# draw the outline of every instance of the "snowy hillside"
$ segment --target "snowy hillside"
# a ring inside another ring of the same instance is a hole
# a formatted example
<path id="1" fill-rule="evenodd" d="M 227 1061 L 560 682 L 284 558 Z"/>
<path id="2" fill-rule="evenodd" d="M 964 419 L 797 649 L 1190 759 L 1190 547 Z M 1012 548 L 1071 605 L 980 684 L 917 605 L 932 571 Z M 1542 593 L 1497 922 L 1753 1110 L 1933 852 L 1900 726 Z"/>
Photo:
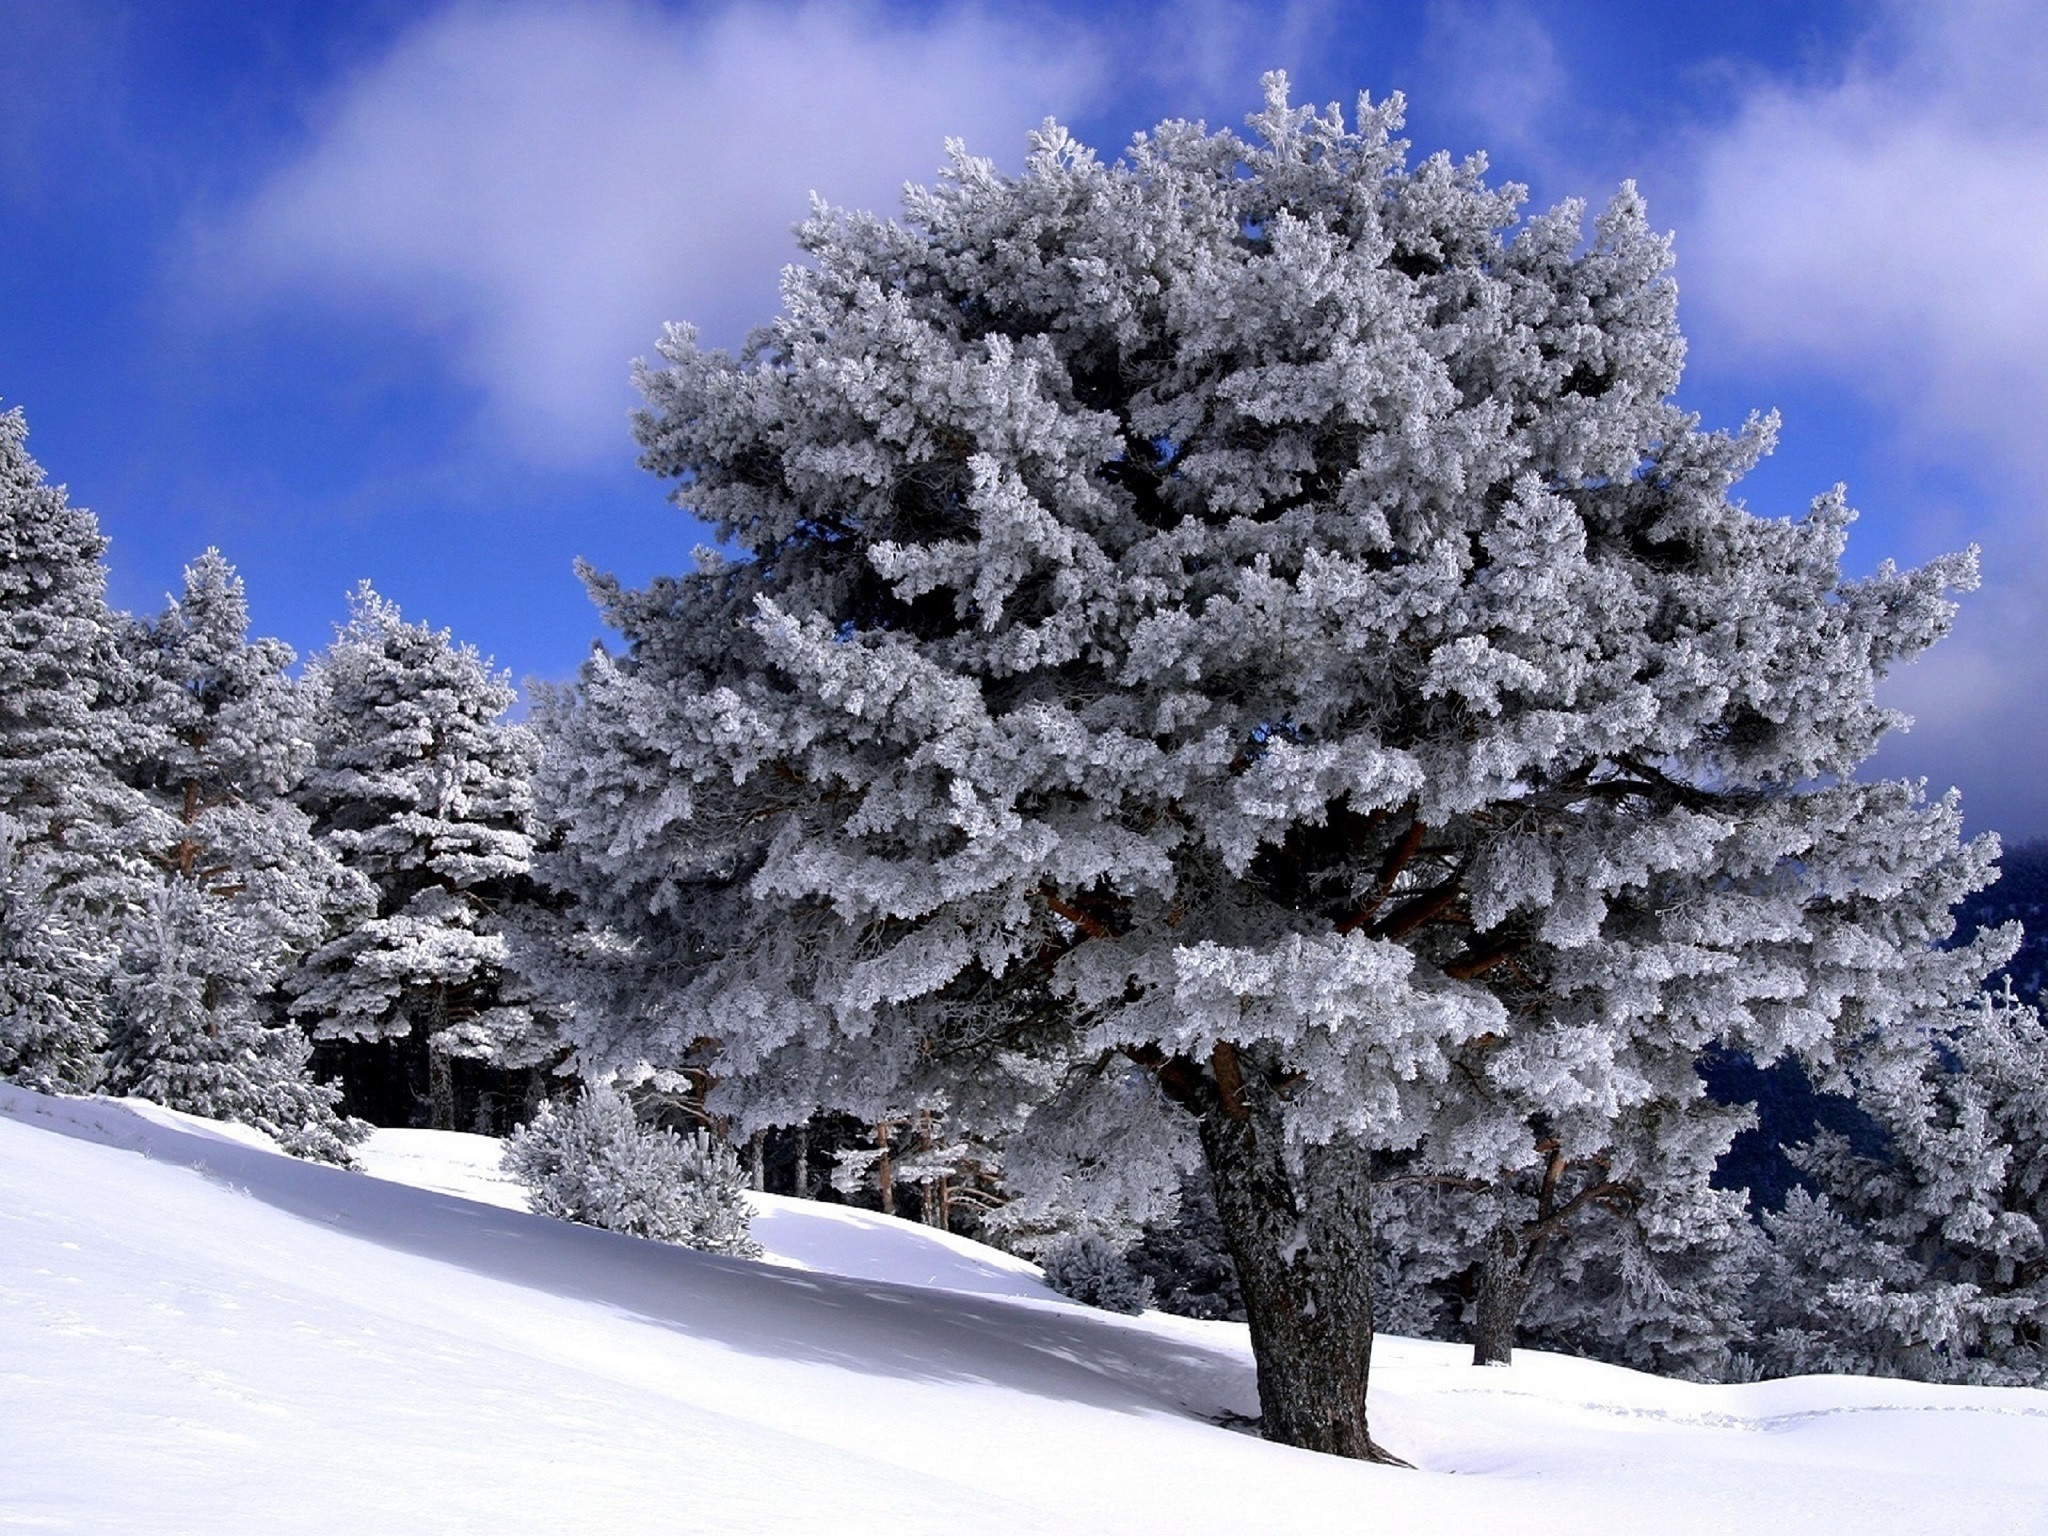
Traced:
<path id="1" fill-rule="evenodd" d="M 371 1148 L 372 1178 L 287 1160 L 239 1132 L 108 1100 L 52 1100 L 0 1085 L 0 1526 L 100 1533 L 594 1531 L 1265 1532 L 1325 1531 L 2032 1532 L 2048 1531 L 2048 1393 L 1826 1378 L 1704 1388 L 1528 1353 L 1512 1369 L 1476 1371 L 1451 1347 L 1384 1339 L 1375 1356 L 1376 1433 L 1421 1470 L 1374 1468 L 1272 1446 L 1207 1421 L 1254 1408 L 1243 1330 L 1160 1317 L 1121 1319 L 1060 1302 L 1011 1257 L 879 1216 L 769 1198 L 755 1229 L 776 1263 L 717 1259 L 525 1215 L 483 1138 L 385 1132 Z"/>

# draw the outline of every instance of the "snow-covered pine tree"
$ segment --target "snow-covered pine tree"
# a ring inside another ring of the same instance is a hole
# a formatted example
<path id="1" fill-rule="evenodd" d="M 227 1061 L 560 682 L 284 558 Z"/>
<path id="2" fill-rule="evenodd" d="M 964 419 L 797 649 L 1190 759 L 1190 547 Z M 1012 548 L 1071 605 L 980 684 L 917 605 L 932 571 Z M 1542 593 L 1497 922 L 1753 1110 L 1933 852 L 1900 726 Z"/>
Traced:
<path id="1" fill-rule="evenodd" d="M 0 814 L 11 818 L 11 901 L 45 937 L 48 957 L 62 956 L 61 1008 L 22 1000 L 7 1026 L 6 1073 L 53 1088 L 87 1089 L 99 1076 L 99 1008 L 87 1006 L 87 971 L 98 974 L 103 992 L 114 933 L 153 878 L 146 851 L 163 841 L 161 815 L 118 775 L 144 741 L 129 712 L 134 680 L 118 646 L 119 623 L 105 602 L 104 540 L 91 513 L 71 505 L 26 450 L 26 422 L 18 409 L 0 413 Z"/>
<path id="2" fill-rule="evenodd" d="M 1342 116 L 1290 106 L 1278 76 L 1248 138 L 1170 122 L 1106 165 L 1056 127 L 1038 133 L 1019 177 L 957 152 L 941 185 L 908 193 L 902 222 L 816 210 L 781 315 L 735 358 L 671 330 L 638 427 L 646 464 L 741 557 L 636 592 L 592 582 L 626 654 L 597 656 L 549 710 L 546 796 L 563 841 L 552 870 L 591 924 L 579 1044 L 592 1064 L 716 1055 L 715 1102 L 745 1125 L 754 1093 L 945 1094 L 959 1127 L 1024 1117 L 1004 1156 L 1014 1185 L 1070 1147 L 1122 1181 L 1134 1208 L 1193 1152 L 1206 1168 L 1244 1296 L 1268 1437 L 1349 1456 L 1369 1455 L 1374 1161 L 1427 1143 L 1436 1167 L 1488 1180 L 1553 1141 L 1569 1162 L 1606 1154 L 1619 1111 L 1694 1092 L 1692 1053 L 1723 1039 L 1765 1058 L 1898 1019 L 1973 983 L 1983 956 L 1931 949 L 1992 851 L 1958 844 L 1953 805 L 1851 775 L 1895 718 L 1872 702 L 1876 677 L 1943 634 L 1971 558 L 1844 580 L 1847 505 L 1829 495 L 1797 522 L 1756 517 L 1729 494 L 1772 433 L 1708 434 L 1672 402 L 1683 354 L 1666 247 L 1627 188 L 1586 233 L 1577 204 L 1518 222 L 1520 190 L 1487 186 L 1482 161 L 1406 164 L 1398 99 Z"/>
<path id="3" fill-rule="evenodd" d="M 1049 1286 L 1058 1293 L 1085 1304 L 1120 1314 L 1142 1313 L 1153 1301 L 1152 1279 L 1136 1270 L 1121 1248 L 1094 1232 L 1082 1232 L 1067 1235 L 1048 1247 L 1040 1263 Z"/>
<path id="4" fill-rule="evenodd" d="M 294 979 L 294 1011 L 320 1039 L 388 1043 L 425 1064 L 429 1124 L 450 1130 L 454 1119 L 451 1057 L 469 1057 L 509 1070 L 533 1068 L 558 1054 L 552 1019 L 512 960 L 505 932 L 508 910 L 530 899 L 532 736 L 503 718 L 515 698 L 511 684 L 470 645 L 456 645 L 447 630 L 409 622 L 366 582 L 352 595 L 350 620 L 309 666 L 307 684 L 314 697 L 315 762 L 298 795 L 323 843 L 375 892 L 375 914 L 315 951 Z"/>
<path id="5" fill-rule="evenodd" d="M 1758 1363 L 1769 1374 L 1838 1371 L 1942 1381 L 2048 1386 L 2048 1026 L 2007 988 L 1954 1009 L 1936 1030 L 1876 1033 L 1843 1063 L 1839 1081 L 1886 1134 L 1879 1154 L 1862 1154 L 1842 1135 L 1824 1132 L 1792 1155 L 1821 1191 L 1794 1189 L 1782 1211 L 1765 1216 L 1769 1261 L 1757 1287 Z"/>
<path id="6" fill-rule="evenodd" d="M 270 948 L 255 925 L 226 912 L 202 883 L 173 874 L 162 877 L 145 908 L 127 919 L 113 991 L 114 1041 L 110 1056 L 112 1087 L 189 1113 L 248 1124 L 268 1134 L 294 1155 L 345 1165 L 370 1127 L 338 1113 L 340 1089 L 314 1081 L 309 1071 L 312 1044 L 297 1026 L 267 1022 L 260 1002 Z"/>
<path id="7" fill-rule="evenodd" d="M 598 1082 L 567 1102 L 551 1101 L 507 1140 L 503 1166 L 527 1188 L 537 1213 L 734 1257 L 759 1257 L 761 1248 L 750 1236 L 751 1208 L 745 1200 L 745 1178 L 732 1149 L 699 1127 L 686 1135 L 640 1125 L 631 1102 L 611 1085 Z"/>
<path id="8" fill-rule="evenodd" d="M 339 1091 L 314 1084 L 306 1072 L 311 1044 L 285 1015 L 281 984 L 294 966 L 331 933 L 368 915 L 370 889 L 313 838 L 307 816 L 289 799 L 313 759 L 306 712 L 288 671 L 295 655 L 276 639 L 251 640 L 244 584 L 217 550 L 208 550 L 186 570 L 182 593 L 156 620 L 131 626 L 126 644 L 140 684 L 132 713 L 151 749 L 130 766 L 129 780 L 155 803 L 172 839 L 152 852 L 165 881 L 125 925 L 110 1044 L 110 1085 L 185 1111 L 257 1124 L 296 1151 L 340 1162 L 358 1130 L 335 1115 Z"/>
<path id="9" fill-rule="evenodd" d="M 47 1092 L 90 1087 L 100 1079 L 107 983 L 106 944 L 82 931 L 74 912 L 52 897 L 47 845 L 31 843 L 14 817 L 0 813 L 0 1077 Z"/>
<path id="10" fill-rule="evenodd" d="M 1717 1163 L 1747 1114 L 1699 1101 L 1675 1104 L 1652 1099 L 1617 1117 L 1608 1148 L 1573 1159 L 1546 1138 L 1534 1160 L 1490 1178 L 1432 1173 L 1426 1156 L 1393 1157 L 1374 1187 L 1385 1293 L 1393 1331 L 1470 1339 L 1476 1364 L 1507 1364 L 1518 1340 L 1662 1373 L 1721 1380 L 1750 1336 L 1743 1300 L 1761 1258 L 1742 1192 L 1712 1186 Z"/>

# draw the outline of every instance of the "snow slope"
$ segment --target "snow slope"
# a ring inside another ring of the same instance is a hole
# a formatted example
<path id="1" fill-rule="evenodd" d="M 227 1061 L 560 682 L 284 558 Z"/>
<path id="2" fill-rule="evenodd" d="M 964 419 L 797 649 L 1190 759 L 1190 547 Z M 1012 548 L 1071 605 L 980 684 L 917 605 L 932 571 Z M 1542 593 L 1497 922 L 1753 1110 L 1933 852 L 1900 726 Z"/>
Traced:
<path id="1" fill-rule="evenodd" d="M 982 1244 L 857 1208 L 749 1193 L 754 1212 L 753 1232 L 772 1264 L 854 1278 L 1065 1303 L 1046 1286 L 1037 1265 Z M 383 1128 L 375 1130 L 358 1159 L 372 1176 L 520 1211 L 530 1209 L 524 1190 L 498 1167 L 503 1144 L 498 1138 L 458 1133 Z M 207 1126 L 156 1106 L 136 1104 L 153 1116 Z"/>
<path id="2" fill-rule="evenodd" d="M 1586 1532 L 2048 1532 L 2048 1394 L 1832 1378 L 1706 1388 L 1533 1353 L 1508 1370 L 1474 1371 L 1453 1347 L 1386 1339 L 1375 1350 L 1375 1431 L 1421 1470 L 1367 1467 L 1272 1446 L 1206 1421 L 1255 1407 L 1242 1329 L 1159 1317 L 1115 1319 L 1052 1299 L 1016 1260 L 902 1223 L 770 1199 L 757 1229 L 779 1262 L 750 1265 L 525 1215 L 491 1168 L 483 1138 L 380 1137 L 369 1178 L 278 1157 L 244 1133 L 121 1102 L 41 1097 L 0 1085 L 0 1527 L 102 1533 L 766 1531 L 1093 1532 L 1558 1531 Z"/>

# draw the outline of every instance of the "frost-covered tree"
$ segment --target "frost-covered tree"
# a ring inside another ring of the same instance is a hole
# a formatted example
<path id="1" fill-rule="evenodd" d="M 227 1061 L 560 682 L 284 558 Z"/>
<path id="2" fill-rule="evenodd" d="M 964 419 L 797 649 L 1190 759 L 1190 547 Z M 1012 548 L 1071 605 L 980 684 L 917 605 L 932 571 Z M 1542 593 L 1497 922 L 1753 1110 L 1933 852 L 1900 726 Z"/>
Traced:
<path id="1" fill-rule="evenodd" d="M 506 1141 L 504 1168 L 528 1188 L 535 1212 L 616 1231 L 737 1257 L 758 1257 L 761 1251 L 750 1235 L 751 1211 L 745 1197 L 746 1180 L 733 1150 L 700 1128 L 686 1135 L 639 1124 L 631 1101 L 607 1084 L 594 1084 L 568 1103 L 550 1102 Z"/>
<path id="2" fill-rule="evenodd" d="M 1247 1310 L 1268 1437 L 1349 1456 L 1375 1455 L 1365 1407 L 1373 1321 L 1371 1180 L 1384 1159 L 1426 1149 L 1433 1170 L 1487 1181 L 1528 1162 L 1610 1156 L 1627 1113 L 1697 1096 L 1696 1053 L 1723 1040 L 1766 1058 L 1886 1024 L 1974 984 L 1984 957 L 1932 948 L 1992 851 L 1959 844 L 1954 805 L 1852 775 L 1894 719 L 1872 701 L 1877 676 L 1943 633 L 1971 559 L 1845 580 L 1846 504 L 1831 494 L 1796 521 L 1755 516 L 1730 494 L 1773 430 L 1708 433 L 1672 402 L 1683 355 L 1666 247 L 1630 188 L 1586 232 L 1577 204 L 1521 220 L 1519 189 L 1488 186 L 1482 161 L 1406 163 L 1398 100 L 1341 115 L 1291 107 L 1277 76 L 1249 137 L 1170 122 L 1105 164 L 1055 127 L 1038 133 L 1019 177 L 958 153 L 938 187 L 908 192 L 902 221 L 817 210 L 778 319 L 730 357 L 671 330 L 638 427 L 646 464 L 739 555 L 636 592 L 592 582 L 625 653 L 597 656 L 548 713 L 547 800 L 563 841 L 551 870 L 587 918 L 578 1042 L 591 1062 L 715 1060 L 715 1101 L 741 1122 L 794 1081 L 828 1105 L 944 1094 L 958 1126 L 1016 1123 L 1005 1166 L 1023 1198 L 1090 1163 L 1143 1221 L 1190 1161 L 1205 1167 Z"/>
<path id="3" fill-rule="evenodd" d="M 1186 1177 L 1182 1182 L 1174 1211 L 1149 1222 L 1126 1255 L 1135 1270 L 1151 1282 L 1155 1304 L 1160 1310 L 1179 1315 L 1214 1320 L 1244 1321 L 1243 1300 L 1206 1177 Z"/>
<path id="4" fill-rule="evenodd" d="M 917 1215 L 925 1224 L 950 1230 L 956 1200 L 977 1217 L 986 1206 L 984 1186 L 999 1169 L 999 1156 L 986 1142 L 951 1135 L 943 1104 L 925 1104 L 911 1111 L 878 1119 L 864 1137 L 832 1149 L 830 1183 L 841 1196 L 856 1199 L 873 1193 L 883 1214 L 898 1214 L 898 1189 L 915 1190 Z"/>
<path id="5" fill-rule="evenodd" d="M 362 877 L 346 870 L 314 836 L 309 818 L 293 801 L 313 763 L 312 723 L 307 698 L 288 673 L 296 654 L 281 640 L 252 637 L 244 583 L 218 551 L 209 549 L 186 570 L 182 592 L 157 618 L 130 629 L 126 646 L 141 683 L 133 715 L 144 723 L 151 750 L 139 755 L 128 777 L 157 804 L 171 839 L 152 851 L 157 866 L 205 891 L 222 914 L 247 931 L 248 969 L 254 994 L 272 1003 L 283 972 L 339 926 L 351 925 L 365 915 L 371 892 Z"/>
<path id="6" fill-rule="evenodd" d="M 532 1067 L 557 1055 L 552 1019 L 512 960 L 505 930 L 509 911 L 531 898 L 531 734 L 503 718 L 515 698 L 511 684 L 470 645 L 456 645 L 448 631 L 408 622 L 366 583 L 351 597 L 351 619 L 308 667 L 316 757 L 299 796 L 325 846 L 375 890 L 375 913 L 313 953 L 294 981 L 294 1010 L 322 1039 L 406 1043 L 427 1062 L 432 1124 L 453 1128 L 452 1057 L 470 1057 L 511 1069 Z"/>
<path id="7" fill-rule="evenodd" d="M 1049 1286 L 1060 1294 L 1085 1304 L 1118 1313 L 1138 1314 L 1153 1302 L 1152 1279 L 1136 1270 L 1121 1249 L 1097 1233 L 1086 1232 L 1065 1236 L 1045 1250 L 1040 1263 Z"/>
<path id="8" fill-rule="evenodd" d="M 20 1013 L 15 1028 L 46 1042 L 4 1069 L 53 1087 L 87 1088 L 98 1078 L 95 1008 L 87 1007 L 85 972 L 96 969 L 104 986 L 113 932 L 142 898 L 152 875 L 146 851 L 162 840 L 163 820 L 151 804 L 122 780 L 120 770 L 146 742 L 143 725 L 130 716 L 135 681 L 118 645 L 120 623 L 105 602 L 104 540 L 91 513 L 70 505 L 62 487 L 50 485 L 26 447 L 26 424 L 19 410 L 0 413 L 0 814 L 12 819 L 13 892 L 8 899 L 45 914 L 31 920 L 64 955 L 63 1004 L 32 1027 Z"/>
<path id="9" fill-rule="evenodd" d="M 145 908 L 127 919 L 113 991 L 114 1024 L 109 1076 L 115 1088 L 189 1113 L 247 1124 L 267 1133 L 292 1154 L 345 1165 L 369 1126 L 339 1114 L 340 1089 L 314 1081 L 308 1071 L 312 1044 L 296 1025 L 267 1022 L 260 1002 L 263 945 L 236 931 L 243 926 L 198 882 L 173 874 L 162 878 Z"/>
<path id="10" fill-rule="evenodd" d="M 2003 969 L 2021 999 L 2034 1002 L 2048 987 L 2048 840 L 2036 839 L 2003 849 L 1997 882 L 1966 899 L 1957 912 L 1959 932 L 1967 934 L 2017 921 L 2024 929 L 2017 951 Z"/>
<path id="11" fill-rule="evenodd" d="M 47 846 L 31 843 L 15 818 L 0 812 L 0 1077 L 48 1092 L 89 1089 L 100 1080 L 107 981 L 105 947 L 82 929 L 76 914 L 52 895 Z"/>
<path id="12" fill-rule="evenodd" d="M 1398 1157 L 1375 1185 L 1385 1304 L 1391 1331 L 1471 1339 L 1478 1364 L 1507 1364 L 1518 1341 L 1666 1373 L 1720 1380 L 1750 1336 L 1743 1300 L 1761 1259 L 1742 1191 L 1713 1188 L 1715 1168 L 1746 1115 L 1702 1102 L 1678 1105 L 1652 1100 L 1617 1118 L 1609 1147 L 1571 1159 L 1553 1138 L 1538 1144 L 1534 1163 L 1506 1169 L 1494 1178 L 1431 1174 L 1424 1158 Z"/>
<path id="13" fill-rule="evenodd" d="M 1877 1153 L 1861 1152 L 1840 1134 L 1823 1133 L 1792 1155 L 1821 1191 L 1794 1190 L 1782 1211 L 1765 1216 L 1770 1261 L 1758 1286 L 1759 1364 L 1772 1374 L 1835 1371 L 1935 1380 L 2037 1386 L 2048 1384 L 2048 1026 L 2008 989 L 1976 998 L 1930 1032 L 1895 1030 L 1873 1036 L 1841 1066 L 1843 1081 L 1885 1134 Z"/>
<path id="14" fill-rule="evenodd" d="M 354 1131 L 333 1113 L 338 1091 L 314 1085 L 306 1073 L 311 1045 L 283 1012 L 282 981 L 329 933 L 367 915 L 369 888 L 314 839 L 307 816 L 290 800 L 313 758 L 305 709 L 288 671 L 294 652 L 280 641 L 251 638 L 244 584 L 217 551 L 209 550 L 187 569 L 181 595 L 155 620 L 131 626 L 126 645 L 139 685 L 132 713 L 150 747 L 136 756 L 127 777 L 158 808 L 167 840 L 151 851 L 163 877 L 146 906 L 124 924 L 110 1047 L 110 1085 L 186 1111 L 258 1124 L 296 1151 L 341 1162 Z"/>

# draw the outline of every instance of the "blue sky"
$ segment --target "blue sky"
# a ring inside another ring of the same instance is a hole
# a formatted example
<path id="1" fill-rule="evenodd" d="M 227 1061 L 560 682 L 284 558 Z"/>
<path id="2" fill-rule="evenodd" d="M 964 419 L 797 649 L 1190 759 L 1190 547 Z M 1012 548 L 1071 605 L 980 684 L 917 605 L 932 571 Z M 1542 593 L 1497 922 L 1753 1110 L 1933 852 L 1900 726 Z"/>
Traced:
<path id="1" fill-rule="evenodd" d="M 1317 102 L 1404 90 L 1416 152 L 1484 150 L 1541 205 L 1636 178 L 1678 241 L 1681 306 L 1693 356 L 1682 398 L 1716 425 L 1776 406 L 1785 422 L 1780 452 L 1746 487 L 1752 508 L 1787 516 L 1839 479 L 1864 513 L 1850 556 L 1857 570 L 1979 542 L 1988 574 L 1952 639 L 1889 686 L 1919 723 L 1878 765 L 1962 787 L 1973 827 L 2048 834 L 2048 518 L 2048 4 L 1811 3 L 945 4 L 176 3 L 0 0 L 0 401 L 27 409 L 36 456 L 111 533 L 114 600 L 154 610 L 191 556 L 216 543 L 247 575 L 258 625 L 306 651 L 323 642 L 357 579 L 480 646 L 521 677 L 567 677 L 599 630 L 569 564 L 579 555 L 633 580 L 685 567 L 699 531 L 632 462 L 627 367 L 673 318 L 730 342 L 773 311 L 775 277 L 810 189 L 842 203 L 890 207 L 903 180 L 929 178 L 946 135 L 1014 166 L 1028 127 L 1054 114 L 1105 151 L 1168 114 L 1235 123 L 1257 105 L 1259 73 L 1279 65 Z"/>

